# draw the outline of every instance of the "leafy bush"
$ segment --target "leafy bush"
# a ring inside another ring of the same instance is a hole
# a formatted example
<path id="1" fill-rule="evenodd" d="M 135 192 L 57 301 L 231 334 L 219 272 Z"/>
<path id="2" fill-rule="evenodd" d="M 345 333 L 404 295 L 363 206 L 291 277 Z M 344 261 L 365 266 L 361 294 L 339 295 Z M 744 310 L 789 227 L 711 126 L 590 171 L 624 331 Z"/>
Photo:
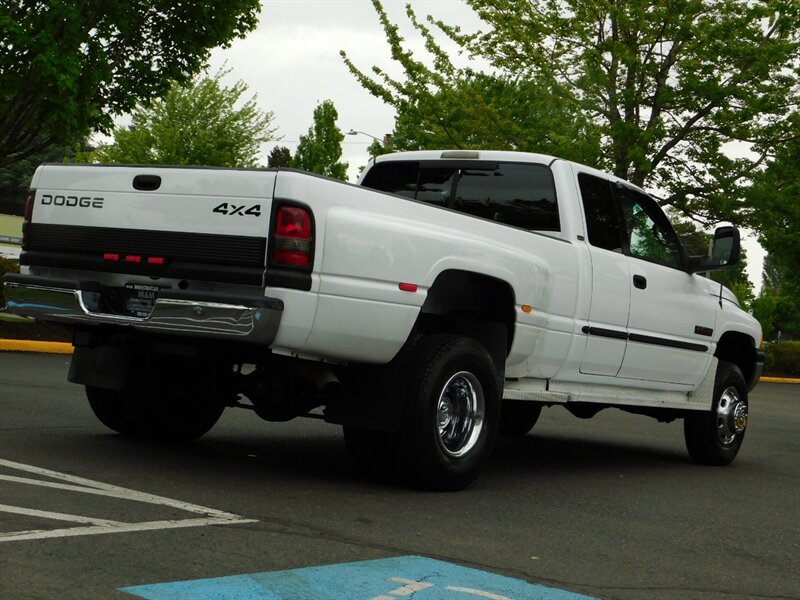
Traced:
<path id="1" fill-rule="evenodd" d="M 765 371 L 769 373 L 773 373 L 785 375 L 800 375 L 800 341 L 783 341 L 785 342 L 772 343 L 765 346 L 766 361 L 765 364 Z"/>
<path id="2" fill-rule="evenodd" d="M 18 261 L 2 257 L 0 257 L 0 308 L 5 307 L 5 302 L 2 283 L 2 277 L 7 273 L 19 273 L 19 265 Z"/>

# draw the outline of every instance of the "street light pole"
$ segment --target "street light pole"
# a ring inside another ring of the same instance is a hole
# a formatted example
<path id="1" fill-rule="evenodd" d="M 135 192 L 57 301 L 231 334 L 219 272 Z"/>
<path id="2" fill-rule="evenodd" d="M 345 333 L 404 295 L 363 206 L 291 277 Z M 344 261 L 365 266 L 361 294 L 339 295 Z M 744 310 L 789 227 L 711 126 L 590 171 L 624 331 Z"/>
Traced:
<path id="1" fill-rule="evenodd" d="M 387 150 L 391 149 L 392 141 L 392 134 L 386 134 L 382 139 L 369 133 L 357 130 L 351 129 L 344 134 L 354 136 L 360 134 L 369 137 L 378 142 Z"/>
<path id="2" fill-rule="evenodd" d="M 345 133 L 348 135 L 354 136 L 360 134 L 365 135 L 379 142 L 383 141 L 382 140 L 376 136 L 373 135 L 365 132 L 352 129 L 351 129 Z"/>

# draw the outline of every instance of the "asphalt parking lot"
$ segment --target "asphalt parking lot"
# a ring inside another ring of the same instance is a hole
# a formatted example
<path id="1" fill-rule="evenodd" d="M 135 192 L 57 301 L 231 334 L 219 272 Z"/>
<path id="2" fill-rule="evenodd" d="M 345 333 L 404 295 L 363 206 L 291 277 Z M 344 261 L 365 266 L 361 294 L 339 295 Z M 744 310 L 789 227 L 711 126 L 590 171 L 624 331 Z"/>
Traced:
<path id="1" fill-rule="evenodd" d="M 750 424 L 742 452 L 730 468 L 697 467 L 688 461 L 680 423 L 664 424 L 611 409 L 583 422 L 559 408 L 546 409 L 533 432 L 522 438 L 501 440 L 487 473 L 471 488 L 461 493 L 433 494 L 364 479 L 350 462 L 338 427 L 310 420 L 271 425 L 242 410 L 229 410 L 210 433 L 190 446 L 148 442 L 112 434 L 95 421 L 79 387 L 66 383 L 67 356 L 1 353 L 0 368 L 0 598 L 158 598 L 233 597 L 232 590 L 263 583 L 273 595 L 234 596 L 279 599 L 356 598 L 375 599 L 574 598 L 576 594 L 613 599 L 800 598 L 800 385 L 761 384 L 751 396 Z"/>

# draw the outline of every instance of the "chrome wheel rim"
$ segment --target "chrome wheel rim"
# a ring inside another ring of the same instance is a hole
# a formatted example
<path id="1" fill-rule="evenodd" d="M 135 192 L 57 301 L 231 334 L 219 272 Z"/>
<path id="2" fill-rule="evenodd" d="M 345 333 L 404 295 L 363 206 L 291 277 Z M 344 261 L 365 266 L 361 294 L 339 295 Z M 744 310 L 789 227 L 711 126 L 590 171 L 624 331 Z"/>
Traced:
<path id="1" fill-rule="evenodd" d="M 748 416 L 746 402 L 741 399 L 736 388 L 732 386 L 724 390 L 720 397 L 717 407 L 717 415 L 716 424 L 718 439 L 724 446 L 728 446 L 734 443 L 738 438 L 742 436 L 746 428 Z"/>
<path id="2" fill-rule="evenodd" d="M 485 401 L 482 387 L 476 375 L 466 371 L 461 371 L 451 376 L 444 385 L 438 399 L 436 412 L 438 441 L 441 448 L 448 456 L 456 458 L 461 457 L 470 452 L 478 442 L 484 425 Z"/>

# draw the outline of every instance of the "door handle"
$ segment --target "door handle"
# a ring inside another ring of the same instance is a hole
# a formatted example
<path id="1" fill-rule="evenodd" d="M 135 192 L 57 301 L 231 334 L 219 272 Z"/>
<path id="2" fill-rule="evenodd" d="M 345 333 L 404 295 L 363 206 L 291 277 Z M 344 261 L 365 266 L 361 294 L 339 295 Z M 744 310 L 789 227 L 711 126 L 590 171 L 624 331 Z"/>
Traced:
<path id="1" fill-rule="evenodd" d="M 645 277 L 641 275 L 633 275 L 633 283 L 636 288 L 641 289 L 645 289 L 647 286 L 647 281 Z"/>

